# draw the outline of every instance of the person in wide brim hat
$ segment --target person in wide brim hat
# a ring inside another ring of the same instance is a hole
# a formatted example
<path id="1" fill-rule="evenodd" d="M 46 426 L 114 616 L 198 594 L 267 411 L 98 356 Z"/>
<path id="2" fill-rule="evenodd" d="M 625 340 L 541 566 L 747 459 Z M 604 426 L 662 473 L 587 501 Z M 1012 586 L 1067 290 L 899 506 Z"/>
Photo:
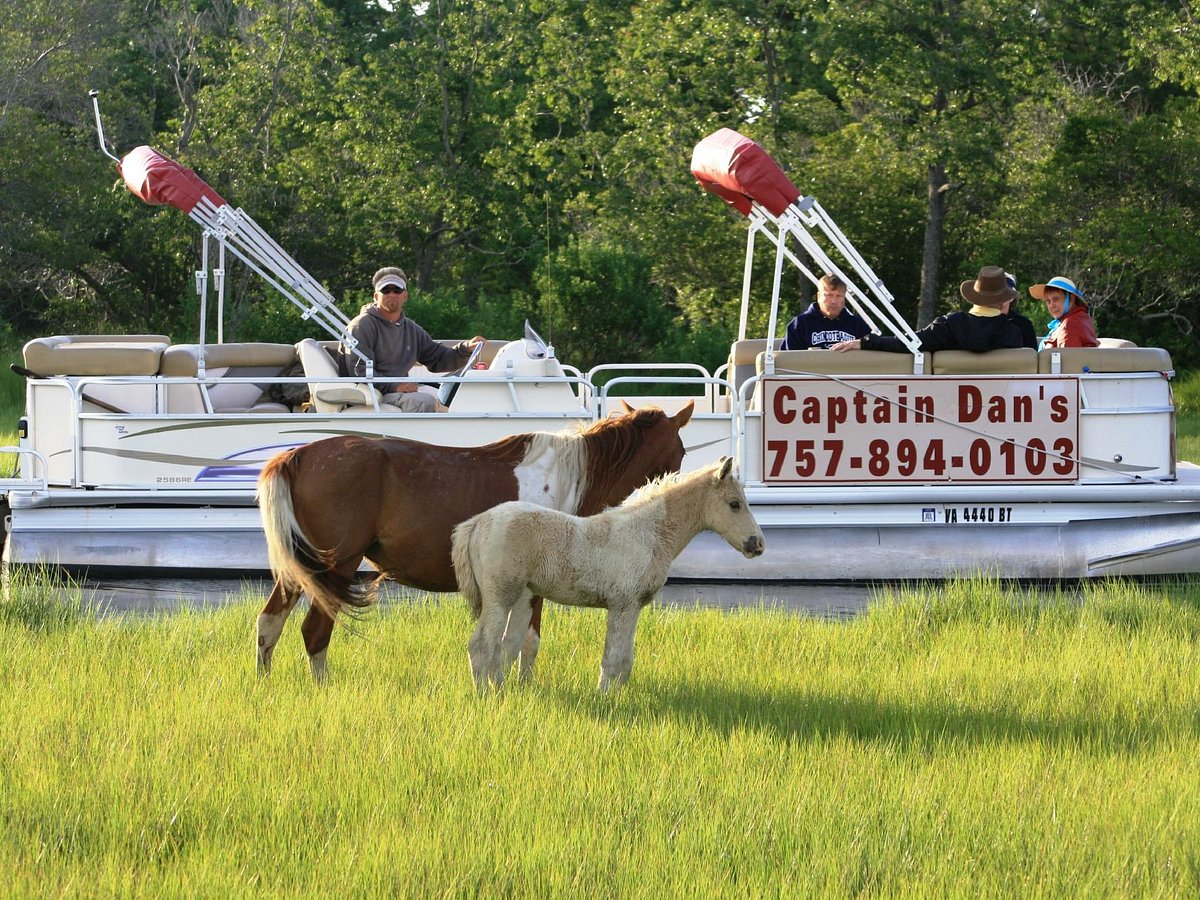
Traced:
<path id="1" fill-rule="evenodd" d="M 1009 285 L 1006 274 L 1002 268 L 995 266 L 988 266 L 982 268 L 974 280 L 963 281 L 960 286 L 960 292 L 963 298 L 976 305 L 997 309 L 1002 308 L 1006 302 L 1014 301 L 1018 296 L 1016 289 Z"/>
<path id="2" fill-rule="evenodd" d="M 1047 324 L 1048 332 L 1041 342 L 1040 348 L 1083 347 L 1097 347 L 1099 343 L 1094 325 L 1083 293 L 1069 277 L 1056 276 L 1045 283 L 1030 286 L 1029 295 L 1045 302 L 1047 311 L 1052 318 Z"/>
<path id="3" fill-rule="evenodd" d="M 956 311 L 939 317 L 915 333 L 921 352 L 934 352 L 951 349 L 984 352 L 997 349 L 1023 347 L 1020 331 L 1004 314 L 1004 307 L 1018 297 L 1016 289 L 1009 285 L 1003 267 L 985 266 L 975 279 L 962 282 L 959 292 L 972 305 L 969 311 Z M 860 339 L 841 341 L 829 349 L 840 352 L 862 349 L 892 352 L 911 352 L 907 344 L 898 337 L 871 333 Z"/>
<path id="4" fill-rule="evenodd" d="M 1047 282 L 1030 286 L 1029 292 L 1032 297 L 1039 300 L 1045 300 L 1046 288 L 1058 289 L 1069 295 L 1075 300 L 1082 303 L 1086 303 L 1083 292 L 1077 288 L 1072 280 L 1064 276 L 1056 276 Z"/>

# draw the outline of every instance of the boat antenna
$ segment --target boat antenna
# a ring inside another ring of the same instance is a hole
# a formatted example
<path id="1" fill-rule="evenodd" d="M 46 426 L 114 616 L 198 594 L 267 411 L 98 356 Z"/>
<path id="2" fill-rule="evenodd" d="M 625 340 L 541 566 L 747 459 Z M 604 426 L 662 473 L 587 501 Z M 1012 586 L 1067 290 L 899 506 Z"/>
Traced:
<path id="1" fill-rule="evenodd" d="M 111 153 L 107 148 L 100 114 L 98 101 L 99 91 L 95 89 L 89 90 L 89 96 L 92 100 L 100 148 L 103 153 L 115 162 L 120 163 L 120 159 Z"/>
<path id="2" fill-rule="evenodd" d="M 546 253 L 546 269 L 547 283 L 550 283 L 552 263 L 550 214 L 550 208 L 549 193 L 547 189 L 544 193 L 545 205 Z M 553 311 L 549 291 L 545 299 L 546 331 L 553 342 Z"/>

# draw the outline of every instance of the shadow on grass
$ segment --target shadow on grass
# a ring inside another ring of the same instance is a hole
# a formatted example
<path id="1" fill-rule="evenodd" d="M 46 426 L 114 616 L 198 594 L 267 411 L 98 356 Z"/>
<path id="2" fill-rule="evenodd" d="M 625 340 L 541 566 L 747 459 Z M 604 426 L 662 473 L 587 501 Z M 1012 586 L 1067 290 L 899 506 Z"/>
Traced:
<path id="1" fill-rule="evenodd" d="M 671 719 L 727 736 L 737 731 L 760 730 L 788 742 L 826 741 L 842 738 L 909 749 L 928 749 L 949 744 L 992 746 L 1004 742 L 1062 745 L 1108 753 L 1135 754 L 1200 737 L 1200 716 L 1151 716 L 1141 720 L 1116 713 L 1109 719 L 1028 715 L 1000 708 L 982 708 L 925 701 L 896 702 L 859 694 L 834 695 L 812 690 L 775 691 L 768 696 L 719 684 L 669 683 L 651 681 L 638 684 L 629 696 L 580 698 L 578 694 L 561 689 L 553 699 L 601 721 L 621 720 L 644 727 L 647 720 Z"/>

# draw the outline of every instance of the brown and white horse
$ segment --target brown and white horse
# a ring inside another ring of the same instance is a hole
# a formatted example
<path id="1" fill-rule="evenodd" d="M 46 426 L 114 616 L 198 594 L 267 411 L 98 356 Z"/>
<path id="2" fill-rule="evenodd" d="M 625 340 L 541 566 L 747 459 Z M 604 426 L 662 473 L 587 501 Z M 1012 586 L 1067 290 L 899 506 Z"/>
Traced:
<path id="1" fill-rule="evenodd" d="M 619 506 L 586 519 L 522 502 L 503 503 L 466 521 L 454 530 L 452 557 L 460 588 L 479 622 L 469 643 L 470 665 L 478 691 L 501 686 L 506 670 L 515 658 L 531 612 L 531 599 L 535 594 L 568 605 L 606 608 L 609 614 L 598 688 L 605 691 L 625 683 L 633 665 L 634 634 L 640 612 L 662 590 L 671 563 L 700 531 L 713 530 L 749 559 L 763 554 L 764 536 L 755 520 L 729 457 L 691 474 L 669 476 L 652 483 Z"/>
<path id="2" fill-rule="evenodd" d="M 257 658 L 260 674 L 269 672 L 273 652 L 288 617 L 303 592 L 310 596 L 310 607 L 301 629 L 314 677 L 321 681 L 326 671 L 326 652 L 337 613 L 373 604 L 375 584 L 362 586 L 355 577 L 365 557 L 385 578 L 431 592 L 458 591 L 451 561 L 451 533 L 457 524 L 500 503 L 518 499 L 586 517 L 618 503 L 649 480 L 679 470 L 685 451 L 679 433 L 693 415 L 691 402 L 673 417 L 656 408 L 633 409 L 576 433 L 524 433 L 475 448 L 438 446 L 410 440 L 337 436 L 275 455 L 263 468 L 258 485 L 258 497 L 275 585 L 257 621 Z M 523 676 L 530 675 L 539 640 L 541 603 L 539 598 L 520 659 Z"/>

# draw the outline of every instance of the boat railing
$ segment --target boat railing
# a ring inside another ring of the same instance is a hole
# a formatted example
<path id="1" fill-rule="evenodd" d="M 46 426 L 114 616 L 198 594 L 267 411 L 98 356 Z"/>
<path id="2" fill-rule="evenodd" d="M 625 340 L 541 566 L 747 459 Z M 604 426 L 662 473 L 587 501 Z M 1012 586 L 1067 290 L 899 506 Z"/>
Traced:
<path id="1" fill-rule="evenodd" d="M 733 386 L 725 379 L 709 375 L 701 365 L 677 364 L 676 370 L 697 371 L 696 375 L 621 375 L 608 379 L 598 387 L 598 416 L 602 418 L 612 412 L 615 401 L 619 398 L 634 407 L 652 405 L 657 406 L 672 414 L 690 402 L 695 402 L 694 415 L 728 415 L 728 410 L 717 409 L 717 396 L 722 391 L 733 391 Z M 665 394 L 660 392 L 652 395 L 615 393 L 619 389 L 634 386 L 649 386 L 659 388 L 671 385 L 699 389 L 698 393 Z M 635 370 L 644 365 L 647 371 L 666 368 L 660 364 L 631 364 L 624 366 L 614 364 L 606 371 Z M 607 367 L 598 367 L 588 372 L 589 380 L 594 381 L 598 370 Z"/>
<path id="2" fill-rule="evenodd" d="M 728 412 L 720 409 L 717 399 L 721 389 L 732 390 L 732 385 L 722 377 L 711 375 L 704 365 L 693 363 L 650 362 L 646 363 L 608 363 L 595 366 L 588 371 L 586 379 L 594 385 L 601 381 L 598 416 L 602 418 L 610 412 L 610 389 L 615 386 L 691 385 L 700 389 L 700 394 L 637 394 L 621 397 L 634 406 L 657 405 L 672 413 L 691 399 L 699 401 L 695 411 L 707 413 Z M 642 373 L 610 377 L 610 373 Z M 672 372 L 694 374 L 686 375 L 660 374 Z"/>
<path id="3" fill-rule="evenodd" d="M 161 391 L 156 395 L 148 393 L 137 401 L 141 408 L 126 408 L 88 392 L 99 386 L 118 388 L 166 388 L 172 386 L 188 386 L 204 392 L 218 385 L 304 385 L 312 389 L 317 385 L 352 387 L 366 384 L 375 386 L 377 395 L 381 385 L 406 383 L 424 386 L 434 379 L 440 382 L 502 387 L 515 408 L 506 412 L 548 411 L 522 409 L 522 385 L 560 385 L 568 388 L 573 399 L 562 411 L 575 413 L 588 406 L 588 398 L 596 393 L 594 385 L 574 366 L 563 366 L 562 375 L 524 375 L 484 370 L 455 375 L 440 374 L 411 377 L 378 376 L 368 379 L 362 377 L 312 374 L 298 375 L 190 376 L 54 376 L 38 378 L 38 385 L 58 385 L 71 394 L 74 414 L 85 418 L 123 416 L 188 417 L 192 416 L 269 415 L 291 416 L 309 414 L 315 410 L 289 408 L 283 404 L 266 401 L 237 408 L 214 406 L 210 400 L 204 410 L 172 409 L 162 399 Z M 426 415 L 483 415 L 497 411 L 484 408 L 473 410 L 456 396 L 448 408 Z M 387 414 L 401 411 L 376 398 L 374 412 Z M 103 395 L 114 399 L 118 394 L 110 392 Z M 364 405 L 369 405 L 368 395 L 363 394 Z"/>
<path id="4" fill-rule="evenodd" d="M 20 461 L 21 476 L 0 477 L 0 492 L 15 489 L 30 491 L 46 491 L 47 485 L 49 462 L 45 454 L 33 448 L 17 446 L 0 446 L 0 456 L 17 455 Z M 40 468 L 42 474 L 39 479 L 31 472 L 35 465 Z"/>

